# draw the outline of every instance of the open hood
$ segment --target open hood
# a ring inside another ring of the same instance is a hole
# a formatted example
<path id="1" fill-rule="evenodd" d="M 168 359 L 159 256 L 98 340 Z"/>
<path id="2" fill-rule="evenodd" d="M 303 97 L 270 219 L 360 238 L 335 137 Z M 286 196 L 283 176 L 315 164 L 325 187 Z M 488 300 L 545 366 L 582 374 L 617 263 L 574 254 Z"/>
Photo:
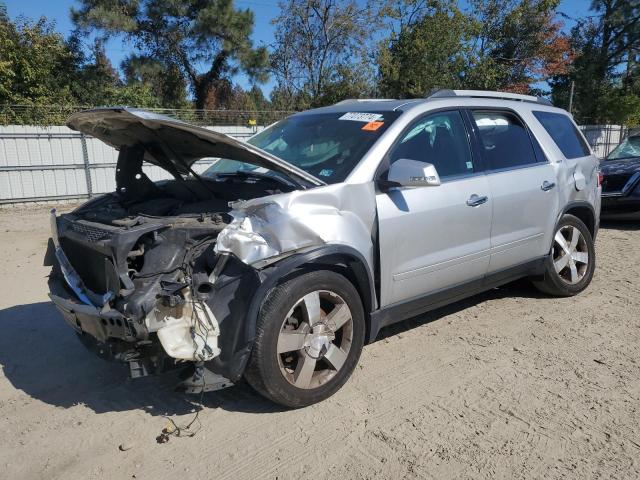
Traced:
<path id="1" fill-rule="evenodd" d="M 273 155 L 247 143 L 224 134 L 193 125 L 165 116 L 143 110 L 124 107 L 108 107 L 83 111 L 72 115 L 67 124 L 70 128 L 99 139 L 112 147 L 119 149 L 124 146 L 144 145 L 147 152 L 143 160 L 161 167 L 173 174 L 187 175 L 192 164 L 203 157 L 219 157 L 241 161 L 282 173 L 305 185 L 324 185 L 325 183 L 301 169 Z"/>

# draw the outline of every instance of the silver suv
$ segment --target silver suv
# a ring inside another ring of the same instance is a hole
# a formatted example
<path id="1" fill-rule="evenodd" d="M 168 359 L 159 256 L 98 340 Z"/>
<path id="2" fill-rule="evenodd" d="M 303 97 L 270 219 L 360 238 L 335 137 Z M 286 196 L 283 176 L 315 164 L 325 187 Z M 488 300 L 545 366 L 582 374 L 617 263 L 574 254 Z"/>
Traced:
<path id="1" fill-rule="evenodd" d="M 325 399 L 339 389 L 353 372 L 364 344 L 374 341 L 380 328 L 522 277 L 529 277 L 541 291 L 565 297 L 579 293 L 591 282 L 595 265 L 594 239 L 599 225 L 600 193 L 598 162 L 568 113 L 536 97 L 494 92 L 441 90 L 423 100 L 348 100 L 329 107 L 298 113 L 267 128 L 245 143 L 222 134 L 140 110 L 110 107 L 72 115 L 69 126 L 119 149 L 114 192 L 94 199 L 70 213 L 52 217 L 52 236 L 46 258 L 53 267 L 49 282 L 52 300 L 86 346 L 104 357 L 127 362 L 134 377 L 185 366 L 182 387 L 191 392 L 216 390 L 245 378 L 263 396 L 288 407 L 301 407 Z"/>

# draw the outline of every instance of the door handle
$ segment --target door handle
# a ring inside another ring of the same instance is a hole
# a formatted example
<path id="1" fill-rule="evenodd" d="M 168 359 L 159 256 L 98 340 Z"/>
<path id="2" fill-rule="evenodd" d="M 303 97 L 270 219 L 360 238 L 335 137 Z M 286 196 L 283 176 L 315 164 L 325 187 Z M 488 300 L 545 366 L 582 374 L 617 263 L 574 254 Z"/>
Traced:
<path id="1" fill-rule="evenodd" d="M 473 207 L 478 206 L 487 202 L 489 197 L 485 196 L 478 196 L 477 194 L 473 194 L 466 202 L 467 205 Z"/>
<path id="2" fill-rule="evenodd" d="M 557 185 L 553 182 L 550 182 L 545 180 L 542 184 L 541 186 L 541 190 L 546 191 L 548 191 L 554 188 Z"/>

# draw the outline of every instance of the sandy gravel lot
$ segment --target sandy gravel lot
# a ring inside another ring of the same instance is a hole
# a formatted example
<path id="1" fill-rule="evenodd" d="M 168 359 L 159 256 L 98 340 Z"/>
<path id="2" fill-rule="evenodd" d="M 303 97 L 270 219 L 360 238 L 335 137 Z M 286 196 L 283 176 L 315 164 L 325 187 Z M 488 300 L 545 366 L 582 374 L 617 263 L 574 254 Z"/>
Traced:
<path id="1" fill-rule="evenodd" d="M 640 478 L 640 224 L 613 224 L 601 229 L 597 242 L 598 268 L 590 289 L 573 299 L 543 298 L 523 280 L 382 331 L 379 340 L 365 348 L 360 365 L 347 385 L 327 402 L 297 411 L 284 411 L 261 399 L 244 384 L 205 396 L 199 433 L 191 438 L 172 438 L 167 444 L 156 444 L 156 437 L 167 423 L 166 414 L 182 424 L 192 419 L 195 399 L 171 391 L 171 378 L 127 380 L 123 368 L 95 358 L 82 347 L 46 298 L 46 268 L 41 266 L 48 233 L 47 207 L 0 210 L 0 478 L 128 479 L 361 478 Z"/>

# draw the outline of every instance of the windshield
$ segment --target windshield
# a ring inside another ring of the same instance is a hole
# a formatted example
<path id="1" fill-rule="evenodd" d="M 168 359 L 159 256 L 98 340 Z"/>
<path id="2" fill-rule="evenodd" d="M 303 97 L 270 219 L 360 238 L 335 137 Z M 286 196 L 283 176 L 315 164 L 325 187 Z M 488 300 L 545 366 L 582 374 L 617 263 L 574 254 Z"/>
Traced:
<path id="1" fill-rule="evenodd" d="M 605 158 L 608 160 L 612 160 L 635 157 L 640 157 L 640 136 L 635 136 L 633 137 L 629 137 L 622 142 Z"/>
<path id="2" fill-rule="evenodd" d="M 296 115 L 280 121 L 249 139 L 249 143 L 278 157 L 302 169 L 327 183 L 336 183 L 344 181 L 349 174 L 373 144 L 398 116 L 398 112 L 340 112 Z M 219 159 L 202 174 L 212 177 L 222 174 L 229 174 L 241 171 L 276 175 L 275 172 L 246 163 L 227 159 Z"/>

